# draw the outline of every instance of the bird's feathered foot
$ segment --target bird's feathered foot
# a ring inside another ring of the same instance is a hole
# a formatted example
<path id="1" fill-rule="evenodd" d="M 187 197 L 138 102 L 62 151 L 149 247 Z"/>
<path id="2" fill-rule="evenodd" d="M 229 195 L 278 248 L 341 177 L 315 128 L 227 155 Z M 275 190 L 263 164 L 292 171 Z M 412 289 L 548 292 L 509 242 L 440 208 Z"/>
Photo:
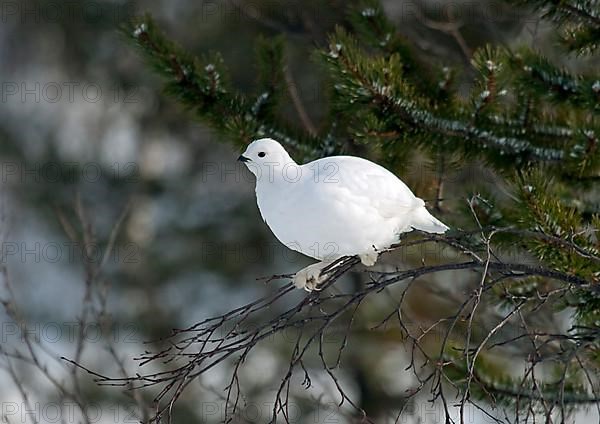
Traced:
<path id="1" fill-rule="evenodd" d="M 379 253 L 375 251 L 363 254 L 358 255 L 361 261 L 361 263 L 367 267 L 370 267 L 374 265 L 377 261 Z"/>
<path id="2" fill-rule="evenodd" d="M 323 261 L 308 266 L 300 270 L 294 275 L 293 280 L 295 287 L 310 292 L 314 290 L 318 290 L 318 286 L 322 284 L 327 278 L 329 273 L 328 272 L 321 275 L 323 269 L 331 264 L 331 261 Z"/>
<path id="3" fill-rule="evenodd" d="M 295 274 L 293 278 L 293 281 L 296 288 L 303 289 L 308 292 L 312 292 L 314 290 L 319 290 L 318 287 L 327 280 L 332 271 L 336 269 L 339 264 L 335 266 L 323 273 L 323 269 L 327 267 L 333 263 L 333 261 L 323 261 L 308 266 L 302 269 Z M 362 264 L 368 267 L 375 265 L 377 261 L 379 253 L 377 252 L 371 252 L 359 255 Z"/>

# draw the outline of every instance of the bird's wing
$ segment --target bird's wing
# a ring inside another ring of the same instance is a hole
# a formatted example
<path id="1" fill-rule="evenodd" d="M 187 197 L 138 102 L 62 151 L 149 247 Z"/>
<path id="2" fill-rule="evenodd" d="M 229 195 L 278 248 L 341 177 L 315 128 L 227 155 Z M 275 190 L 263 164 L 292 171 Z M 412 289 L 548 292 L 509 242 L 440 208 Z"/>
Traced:
<path id="1" fill-rule="evenodd" d="M 383 217 L 389 218 L 409 212 L 418 207 L 423 206 L 424 202 L 415 196 L 409 188 L 397 177 L 386 169 L 365 159 L 349 156 L 335 156 L 318 160 L 304 165 L 315 183 L 323 184 L 324 192 L 333 196 L 340 195 L 365 201 L 378 210 Z"/>

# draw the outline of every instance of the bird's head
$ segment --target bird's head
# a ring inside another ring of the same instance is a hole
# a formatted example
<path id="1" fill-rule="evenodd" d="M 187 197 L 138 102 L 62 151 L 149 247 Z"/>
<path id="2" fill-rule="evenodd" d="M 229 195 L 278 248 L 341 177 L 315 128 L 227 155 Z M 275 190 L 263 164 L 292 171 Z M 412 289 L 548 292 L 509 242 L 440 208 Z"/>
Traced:
<path id="1" fill-rule="evenodd" d="M 270 138 L 265 138 L 256 140 L 249 144 L 243 154 L 239 156 L 238 160 L 244 163 L 253 174 L 259 178 L 266 176 L 273 176 L 273 172 L 278 172 L 285 167 L 291 165 L 295 165 L 295 163 L 280 143 Z"/>

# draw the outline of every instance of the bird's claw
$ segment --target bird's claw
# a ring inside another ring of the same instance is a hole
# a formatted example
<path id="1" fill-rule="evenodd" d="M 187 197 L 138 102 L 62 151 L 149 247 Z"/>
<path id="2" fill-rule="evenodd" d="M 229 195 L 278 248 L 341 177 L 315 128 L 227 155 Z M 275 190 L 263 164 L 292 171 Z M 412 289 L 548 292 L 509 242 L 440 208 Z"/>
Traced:
<path id="1" fill-rule="evenodd" d="M 374 266 L 378 258 L 379 252 L 375 251 L 367 253 L 358 255 L 360 259 L 362 264 L 368 267 Z"/>
<path id="2" fill-rule="evenodd" d="M 293 278 L 293 282 L 296 288 L 303 289 L 308 292 L 316 291 L 320 290 L 319 286 L 326 281 L 329 273 L 320 274 L 324 266 L 320 263 L 309 266 L 299 271 L 295 274 Z"/>

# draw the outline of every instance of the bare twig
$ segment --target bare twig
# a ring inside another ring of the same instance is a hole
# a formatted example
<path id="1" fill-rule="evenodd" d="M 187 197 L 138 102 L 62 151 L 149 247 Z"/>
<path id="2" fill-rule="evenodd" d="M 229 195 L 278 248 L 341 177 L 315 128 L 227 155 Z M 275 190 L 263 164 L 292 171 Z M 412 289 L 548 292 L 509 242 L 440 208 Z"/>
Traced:
<path id="1" fill-rule="evenodd" d="M 342 361 L 342 352 L 352 339 L 351 325 L 363 302 L 368 298 L 383 292 L 390 298 L 389 288 L 403 281 L 408 281 L 400 300 L 394 302 L 393 308 L 372 330 L 388 325 L 395 316 L 403 334 L 412 347 L 412 359 L 409 367 L 417 377 L 419 383 L 411 397 L 429 384 L 434 400 L 439 399 L 443 404 L 447 421 L 451 423 L 450 403 L 443 387 L 449 387 L 462 393 L 459 404 L 462 410 L 467 403 L 481 409 L 469 393 L 475 385 L 492 400 L 497 396 L 513 396 L 519 399 L 528 399 L 529 404 L 548 402 L 546 393 L 539 384 L 524 385 L 522 390 L 514 391 L 509 387 L 486 383 L 475 366 L 478 359 L 489 351 L 517 342 L 518 336 L 488 344 L 504 326 L 518 324 L 513 318 L 529 305 L 539 309 L 552 296 L 562 296 L 572 288 L 591 290 L 595 284 L 578 276 L 547 268 L 541 265 L 500 261 L 491 249 L 493 236 L 500 233 L 515 234 L 515 229 L 485 229 L 480 224 L 477 230 L 453 236 L 426 235 L 417 239 L 405 239 L 392 249 L 427 243 L 440 243 L 466 256 L 470 260 L 445 263 L 389 272 L 371 272 L 371 281 L 355 292 L 334 291 L 330 290 L 337 280 L 360 262 L 356 257 L 342 257 L 324 271 L 328 276 L 320 291 L 315 291 L 293 304 L 271 319 L 261 319 L 263 312 L 289 304 L 289 297 L 294 289 L 292 284 L 285 285 L 264 297 L 219 316 L 209 318 L 186 329 L 175 330 L 164 340 L 166 347 L 155 352 L 146 352 L 137 358 L 141 365 L 156 362 L 171 366 L 163 371 L 126 377 L 109 377 L 75 362 L 68 361 L 91 374 L 100 385 L 123 386 L 134 391 L 149 387 L 159 387 L 155 420 L 171 416 L 173 405 L 192 381 L 231 358 L 235 358 L 225 399 L 234 416 L 243 387 L 238 373 L 248 354 L 259 344 L 287 330 L 295 330 L 296 336 L 288 366 L 278 387 L 273 409 L 273 421 L 279 416 L 288 423 L 290 419 L 289 406 L 292 377 L 298 370 L 304 374 L 306 385 L 310 386 L 310 371 L 303 365 L 312 346 L 316 349 L 321 367 L 333 382 L 342 403 L 347 403 L 355 409 L 358 419 L 369 420 L 361 406 L 352 400 L 334 372 Z M 441 318 L 415 332 L 407 326 L 405 313 L 401 312 L 406 292 L 423 277 L 444 272 L 461 270 L 479 272 L 480 276 L 476 287 L 451 316 Z M 470 347 L 475 322 L 486 312 L 479 307 L 482 298 L 506 280 L 520 280 L 536 277 L 563 285 L 530 298 L 516 296 L 505 290 L 505 297 L 514 303 L 512 310 L 498 319 L 482 337 L 472 352 Z M 344 317 L 346 322 L 343 326 L 343 340 L 332 353 L 325 347 L 325 332 Z M 453 359 L 458 352 L 449 347 L 460 340 L 458 328 L 466 322 L 466 341 L 461 358 Z M 447 371 L 448 367 L 456 366 L 462 361 L 466 364 L 465 382 L 457 382 Z M 442 331 L 443 339 L 437 354 L 425 345 L 425 341 L 438 330 Z M 560 401 L 565 403 L 594 402 L 600 400 L 597 396 L 569 397 L 565 394 Z M 522 322 L 522 335 L 539 339 L 541 333 Z M 475 249 L 465 245 L 465 241 L 476 237 Z M 526 377 L 529 382 L 539 379 L 531 370 Z M 538 345 L 533 345 L 538 358 L 544 357 Z M 544 338 L 556 339 L 551 333 L 545 333 Z M 568 340 L 577 335 L 560 335 Z M 260 324 L 248 326 L 251 320 Z"/>

